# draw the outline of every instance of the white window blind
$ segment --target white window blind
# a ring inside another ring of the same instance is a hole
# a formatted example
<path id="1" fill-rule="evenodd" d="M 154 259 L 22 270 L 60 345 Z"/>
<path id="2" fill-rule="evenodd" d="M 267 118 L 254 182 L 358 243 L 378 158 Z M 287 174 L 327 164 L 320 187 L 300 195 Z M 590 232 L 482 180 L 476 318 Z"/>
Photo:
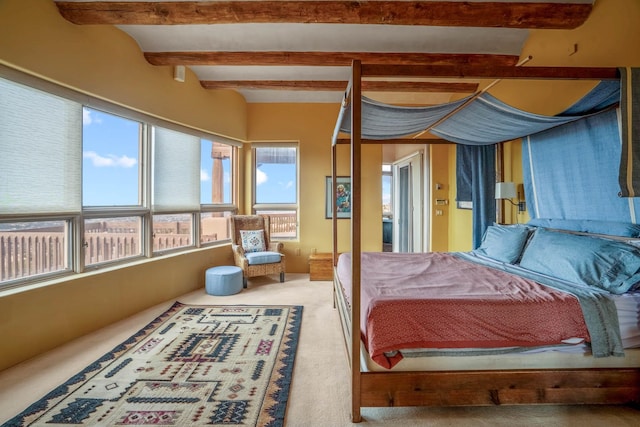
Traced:
<path id="1" fill-rule="evenodd" d="M 153 149 L 153 191 L 152 208 L 154 212 L 199 211 L 200 203 L 200 138 L 198 137 L 154 126 Z"/>
<path id="2" fill-rule="evenodd" d="M 82 108 L 81 104 L 2 79 L 0 79 L 0 156 L 1 160 L 0 173 L 0 214 L 55 213 L 80 212 L 81 206 L 82 177 L 81 173 L 82 157 Z"/>

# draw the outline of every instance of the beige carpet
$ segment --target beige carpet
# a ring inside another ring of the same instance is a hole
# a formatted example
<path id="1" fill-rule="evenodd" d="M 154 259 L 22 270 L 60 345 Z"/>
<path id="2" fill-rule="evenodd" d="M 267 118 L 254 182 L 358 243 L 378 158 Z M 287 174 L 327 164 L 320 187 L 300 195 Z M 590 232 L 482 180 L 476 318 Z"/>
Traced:
<path id="1" fill-rule="evenodd" d="M 331 282 L 310 282 L 307 275 L 288 274 L 286 283 L 282 284 L 274 278 L 256 278 L 250 281 L 249 288 L 234 296 L 218 297 L 207 295 L 204 290 L 193 292 L 178 298 L 180 302 L 191 304 L 287 304 L 304 306 L 302 325 L 285 425 L 294 427 L 321 426 L 335 427 L 353 425 L 350 421 L 350 393 L 347 362 L 337 314 L 332 307 Z M 640 411 L 628 407 L 600 406 L 525 406 L 519 407 L 435 408 L 362 408 L 363 426 L 480 426 L 640 426 Z M 172 300 L 130 318 L 0 373 L 0 423 L 4 422 L 137 331 L 172 305 Z"/>

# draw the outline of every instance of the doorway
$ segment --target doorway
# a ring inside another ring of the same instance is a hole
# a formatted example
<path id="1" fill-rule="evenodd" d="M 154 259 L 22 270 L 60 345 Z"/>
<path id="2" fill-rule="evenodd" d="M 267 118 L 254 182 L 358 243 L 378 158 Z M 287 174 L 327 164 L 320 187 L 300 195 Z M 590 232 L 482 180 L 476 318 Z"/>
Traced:
<path id="1" fill-rule="evenodd" d="M 423 209 L 424 204 L 423 197 L 423 157 L 422 152 L 416 152 L 393 163 L 392 173 L 393 191 L 392 215 L 393 221 L 392 244 L 393 252 L 420 252 L 424 251 L 423 242 Z"/>

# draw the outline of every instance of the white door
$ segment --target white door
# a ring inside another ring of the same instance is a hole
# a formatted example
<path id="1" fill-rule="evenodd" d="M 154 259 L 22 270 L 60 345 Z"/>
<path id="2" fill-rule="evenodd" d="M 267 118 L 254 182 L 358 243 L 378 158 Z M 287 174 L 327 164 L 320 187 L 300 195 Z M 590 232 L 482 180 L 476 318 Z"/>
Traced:
<path id="1" fill-rule="evenodd" d="M 422 188 L 423 176 L 423 166 L 422 153 L 418 152 L 393 163 L 393 183 L 394 187 L 393 216 L 393 252 L 423 252 L 423 192 Z"/>

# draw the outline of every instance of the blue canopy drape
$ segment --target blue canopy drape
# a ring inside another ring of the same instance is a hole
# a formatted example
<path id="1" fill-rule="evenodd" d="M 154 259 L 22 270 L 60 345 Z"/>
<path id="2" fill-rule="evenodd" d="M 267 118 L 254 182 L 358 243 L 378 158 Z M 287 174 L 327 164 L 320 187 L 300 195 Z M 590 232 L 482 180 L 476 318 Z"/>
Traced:
<path id="1" fill-rule="evenodd" d="M 523 141 L 522 152 L 524 185 L 531 218 L 549 218 L 579 220 L 585 219 L 636 223 L 638 218 L 636 212 L 640 213 L 640 199 L 622 197 L 621 188 L 625 166 L 625 138 L 621 142 L 620 110 L 605 108 L 620 99 L 621 87 L 617 82 L 602 82 L 586 96 L 562 114 L 587 114 L 583 119 L 527 137 Z M 603 108 L 606 109 L 596 114 L 592 112 Z"/>
<path id="2" fill-rule="evenodd" d="M 640 136 L 640 106 L 640 85 L 634 88 L 633 81 L 640 78 L 637 69 L 621 70 L 622 80 L 601 82 L 588 94 L 573 106 L 557 116 L 547 116 L 530 113 L 512 107 L 487 93 L 436 106 L 424 107 L 401 107 L 384 104 L 362 97 L 362 138 L 377 140 L 406 137 L 427 130 L 434 135 L 458 144 L 465 159 L 457 164 L 466 168 L 462 181 L 471 185 L 457 196 L 468 199 L 470 193 L 474 211 L 474 247 L 486 228 L 495 218 L 494 184 L 495 178 L 495 165 L 490 166 L 489 154 L 496 143 L 523 138 L 523 166 L 525 174 L 525 193 L 533 212 L 531 217 L 565 218 L 578 215 L 583 219 L 597 219 L 604 215 L 610 220 L 613 211 L 619 213 L 622 203 L 634 212 L 635 201 L 625 202 L 616 196 L 631 197 L 640 193 L 640 164 L 633 165 L 640 157 L 640 141 L 633 143 Z M 590 190 L 587 194 L 573 190 L 559 190 L 556 184 L 562 180 L 570 183 L 578 180 Z M 619 174 L 615 193 L 608 189 L 608 196 L 594 200 L 592 191 L 603 186 L 611 187 L 611 176 Z M 351 124 L 350 111 L 347 107 L 341 114 L 340 131 L 350 133 Z M 571 171 L 565 169 L 563 162 L 569 158 L 574 159 L 579 166 Z M 548 154 L 541 154 L 534 148 L 536 144 L 553 149 Z M 622 112 L 619 128 L 616 112 L 609 107 L 619 104 Z M 540 169 L 537 165 L 544 165 L 548 179 L 536 174 Z M 618 148 L 603 145 L 602 141 L 617 140 Z M 462 146 L 493 147 L 486 150 L 470 150 Z M 612 210 L 600 208 L 600 204 L 609 206 Z M 587 196 L 590 200 L 576 200 Z M 568 202 L 559 203 L 560 198 Z"/>
<path id="3" fill-rule="evenodd" d="M 362 96 L 362 115 L 361 134 L 362 138 L 377 140 L 399 138 L 421 132 L 436 123 L 464 103 L 469 97 L 454 102 L 428 107 L 408 107 L 396 106 L 377 102 Z M 345 109 L 340 126 L 340 131 L 351 134 L 351 118 L 350 109 Z"/>
<path id="4" fill-rule="evenodd" d="M 573 110 L 568 110 L 557 116 L 548 116 L 531 113 L 509 106 L 486 92 L 475 98 L 469 97 L 453 102 L 430 107 L 400 107 L 381 103 L 362 97 L 362 138 L 377 140 L 406 137 L 428 129 L 430 133 L 456 143 L 470 145 L 488 145 L 520 138 L 547 130 L 551 128 L 584 118 L 587 114 L 593 114 L 598 107 L 601 109 L 619 101 L 619 88 L 620 82 L 605 82 L 598 87 L 593 102 L 597 102 L 586 113 L 584 109 L 575 110 L 574 114 L 568 114 Z M 350 109 L 345 109 L 339 129 L 346 133 L 350 133 L 351 129 Z M 437 122 L 450 114 L 441 124 Z M 466 103 L 464 107 L 457 111 L 456 109 Z"/>

